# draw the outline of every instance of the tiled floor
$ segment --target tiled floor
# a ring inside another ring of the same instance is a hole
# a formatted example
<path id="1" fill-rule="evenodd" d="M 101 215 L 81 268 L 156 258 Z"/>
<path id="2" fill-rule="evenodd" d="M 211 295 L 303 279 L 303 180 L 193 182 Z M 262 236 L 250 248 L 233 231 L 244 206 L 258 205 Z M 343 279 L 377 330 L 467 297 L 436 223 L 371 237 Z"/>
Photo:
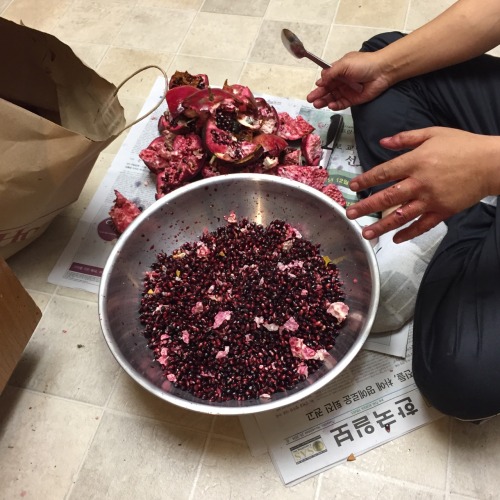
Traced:
<path id="1" fill-rule="evenodd" d="M 50 285 L 46 278 L 124 138 L 118 139 L 101 155 L 79 200 L 55 220 L 43 237 L 8 261 L 45 313 L 8 386 L 0 398 L 0 499 L 140 499 L 353 498 L 499 499 L 500 418 L 479 426 L 443 419 L 291 488 L 283 487 L 268 457 L 251 457 L 237 418 L 207 416 L 182 410 L 155 399 L 138 386 L 121 370 L 105 345 L 99 328 L 96 295 Z M 278 34 L 285 26 L 297 32 L 310 49 L 329 61 L 358 48 L 363 40 L 379 31 L 414 29 L 453 1 L 449 0 L 46 0 L 0 0 L 0 14 L 5 17 L 51 33 L 70 45 L 85 62 L 116 85 L 135 70 L 147 64 L 159 64 L 170 74 L 176 69 L 208 73 L 213 84 L 242 82 L 257 92 L 304 99 L 319 73 L 310 61 L 292 59 L 283 48 Z M 157 74 L 152 71 L 129 83 L 120 94 L 129 119 L 136 116 Z"/>

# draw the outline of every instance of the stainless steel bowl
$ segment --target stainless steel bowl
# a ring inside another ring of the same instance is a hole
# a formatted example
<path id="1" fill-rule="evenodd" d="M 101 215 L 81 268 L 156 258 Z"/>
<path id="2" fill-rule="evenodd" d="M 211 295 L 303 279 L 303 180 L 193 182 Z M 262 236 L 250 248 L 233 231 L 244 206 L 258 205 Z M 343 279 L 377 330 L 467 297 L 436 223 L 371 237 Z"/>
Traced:
<path id="1" fill-rule="evenodd" d="M 379 281 L 377 264 L 370 244 L 362 238 L 359 224 L 347 219 L 343 208 L 322 193 L 301 183 L 265 174 L 232 174 L 199 181 L 178 189 L 157 201 L 140 215 L 119 238 L 105 266 L 99 292 L 99 314 L 104 337 L 111 351 L 124 370 L 138 383 L 153 394 L 173 404 L 203 413 L 233 415 L 253 413 L 278 408 L 308 396 L 333 380 L 351 361 L 361 348 L 369 333 L 379 300 Z M 197 240 L 205 228 L 213 230 L 226 223 L 224 219 L 233 210 L 239 218 L 245 217 L 250 220 L 265 225 L 276 219 L 284 220 L 296 227 L 304 237 L 321 245 L 322 253 L 333 259 L 340 259 L 338 265 L 344 284 L 349 314 L 335 345 L 323 366 L 292 390 L 273 395 L 268 399 L 215 403 L 207 402 L 175 387 L 165 379 L 158 363 L 153 361 L 152 353 L 142 335 L 138 311 L 144 273 L 155 260 L 159 251 L 171 252 L 185 242 Z"/>

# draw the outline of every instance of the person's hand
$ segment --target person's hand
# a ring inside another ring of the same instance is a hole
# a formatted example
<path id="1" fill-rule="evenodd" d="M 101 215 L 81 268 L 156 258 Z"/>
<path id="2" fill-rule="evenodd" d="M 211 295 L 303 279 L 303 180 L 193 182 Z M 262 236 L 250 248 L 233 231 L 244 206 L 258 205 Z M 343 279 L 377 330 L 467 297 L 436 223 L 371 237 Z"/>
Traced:
<path id="1" fill-rule="evenodd" d="M 395 207 L 399 207 L 375 223 L 364 228 L 363 235 L 366 239 L 373 239 L 391 230 L 399 228 L 413 220 L 414 222 L 395 234 L 394 241 L 398 243 L 411 239 L 427 231 L 452 215 L 475 204 L 487 195 L 500 194 L 499 182 L 500 144 L 500 137 L 479 135 L 454 129 L 438 127 L 433 127 L 400 133 L 381 140 L 380 144 L 386 148 L 394 150 L 411 149 L 407 153 L 377 166 L 352 180 L 349 187 L 355 192 L 392 181 L 398 181 L 389 187 L 370 196 L 350 206 L 346 212 L 348 218 L 353 219 L 376 212 L 380 212 Z"/>
<path id="2" fill-rule="evenodd" d="M 388 88 L 391 84 L 385 74 L 379 52 L 374 53 L 368 52 L 350 52 L 332 64 L 331 68 L 325 69 L 321 72 L 321 77 L 316 83 L 317 87 L 307 95 L 307 100 L 317 108 L 327 107 L 335 111 L 343 109 L 372 100 Z"/>

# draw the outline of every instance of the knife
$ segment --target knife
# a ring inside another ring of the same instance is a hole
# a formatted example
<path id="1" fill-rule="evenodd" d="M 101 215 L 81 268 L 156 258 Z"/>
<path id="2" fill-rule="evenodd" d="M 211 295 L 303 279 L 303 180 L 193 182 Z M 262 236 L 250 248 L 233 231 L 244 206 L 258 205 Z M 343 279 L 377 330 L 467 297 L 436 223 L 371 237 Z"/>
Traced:
<path id="1" fill-rule="evenodd" d="M 325 151 L 322 163 L 324 168 L 328 169 L 329 164 L 333 151 L 337 145 L 343 130 L 344 121 L 342 114 L 333 114 L 330 119 L 330 124 L 328 128 L 325 142 L 322 148 Z"/>

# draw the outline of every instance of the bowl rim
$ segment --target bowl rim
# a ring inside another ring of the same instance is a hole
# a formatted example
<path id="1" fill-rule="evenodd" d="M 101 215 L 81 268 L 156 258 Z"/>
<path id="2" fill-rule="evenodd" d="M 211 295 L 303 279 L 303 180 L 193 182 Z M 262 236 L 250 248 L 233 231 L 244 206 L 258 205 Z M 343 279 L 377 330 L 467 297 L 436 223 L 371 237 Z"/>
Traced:
<path id="1" fill-rule="evenodd" d="M 318 391 L 333 380 L 342 372 L 360 351 L 370 332 L 379 300 L 380 292 L 380 281 L 377 262 L 371 244 L 362 237 L 361 226 L 355 221 L 348 219 L 342 206 L 321 191 L 295 180 L 266 174 L 248 173 L 232 173 L 194 181 L 176 189 L 154 202 L 136 217 L 117 240 L 106 261 L 100 281 L 98 293 L 98 314 L 102 332 L 108 347 L 120 366 L 129 376 L 150 393 L 171 404 L 202 413 L 217 415 L 248 415 L 285 407 L 303 399 Z M 125 357 L 114 340 L 106 313 L 106 304 L 107 288 L 115 262 L 128 240 L 128 235 L 133 233 L 152 213 L 190 191 L 213 185 L 226 181 L 266 182 L 277 183 L 306 193 L 329 205 L 339 215 L 343 218 L 356 233 L 367 259 L 372 283 L 372 291 L 370 299 L 369 310 L 374 312 L 370 316 L 363 330 L 353 345 L 336 365 L 336 375 L 331 377 L 327 374 L 294 394 L 272 401 L 260 400 L 255 405 L 245 406 L 226 406 L 222 403 L 188 401 L 162 390 L 139 373 Z"/>

